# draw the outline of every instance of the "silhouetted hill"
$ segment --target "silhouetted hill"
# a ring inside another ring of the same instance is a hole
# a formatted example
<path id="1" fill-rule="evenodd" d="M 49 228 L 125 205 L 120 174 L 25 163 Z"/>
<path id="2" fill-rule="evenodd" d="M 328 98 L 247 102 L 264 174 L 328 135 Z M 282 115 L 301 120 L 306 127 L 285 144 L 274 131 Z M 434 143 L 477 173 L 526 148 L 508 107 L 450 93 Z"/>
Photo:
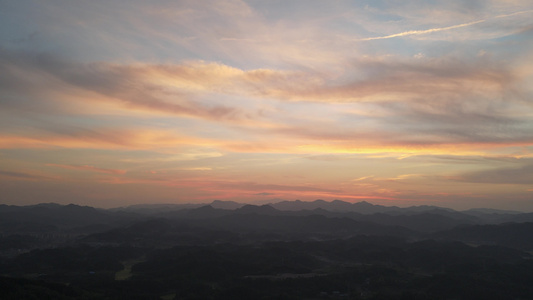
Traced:
<path id="1" fill-rule="evenodd" d="M 310 202 L 303 201 L 299 200 L 291 201 L 285 201 L 287 200 L 279 202 L 269 204 L 273 207 L 279 210 L 286 211 L 312 210 L 319 208 L 323 208 L 323 210 L 327 202 L 323 200 L 317 200 Z"/>
<path id="2" fill-rule="evenodd" d="M 181 219 L 207 219 L 221 217 L 234 214 L 251 214 L 277 216 L 306 216 L 319 215 L 331 218 L 348 218 L 357 221 L 390 226 L 399 226 L 422 232 L 432 232 L 445 230 L 462 225 L 485 224 L 497 224 L 509 222 L 533 222 L 533 213 L 521 213 L 478 209 L 461 212 L 433 206 L 419 206 L 403 208 L 374 205 L 365 201 L 353 203 L 337 200 L 329 202 L 322 200 L 318 200 L 310 202 L 298 201 L 286 201 L 260 206 L 227 201 L 216 200 L 210 205 L 189 204 L 179 205 L 168 204 L 156 205 L 137 205 L 126 208 L 113 209 L 107 210 L 75 205 L 42 204 L 29 206 L 16 206 L 0 205 L 0 233 L 42 233 L 59 231 L 84 234 L 107 230 L 114 227 L 131 223 L 149 216 L 158 218 Z"/>
<path id="3" fill-rule="evenodd" d="M 10 206 L 4 205 L 0 206 L 0 232 L 45 232 L 57 230 L 70 230 L 80 227 L 87 231 L 87 226 L 93 226 L 98 224 L 113 225 L 121 225 L 140 218 L 135 214 L 120 212 L 113 212 L 86 206 L 80 206 L 72 204 L 66 205 L 48 203 L 29 206 Z"/>
<path id="4" fill-rule="evenodd" d="M 186 203 L 184 204 L 141 204 L 133 205 L 125 207 L 121 207 L 110 209 L 108 210 L 113 212 L 117 211 L 130 212 L 147 215 L 156 215 L 162 213 L 167 213 L 173 211 L 178 211 L 186 209 L 191 209 L 201 207 L 207 204 L 194 204 Z"/>
<path id="5" fill-rule="evenodd" d="M 497 218 L 492 219 L 495 220 L 492 222 L 497 223 L 518 222 L 533 222 L 533 213 L 522 213 L 520 214 L 499 214 L 498 213 Z"/>
<path id="6" fill-rule="evenodd" d="M 376 224 L 368 222 L 361 222 L 348 218 L 330 218 L 320 215 L 298 216 L 284 216 L 252 213 L 242 214 L 237 213 L 221 217 L 206 220 L 202 223 L 197 223 L 198 226 L 205 226 L 222 229 L 235 232 L 262 232 L 282 234 L 287 234 L 294 238 L 300 237 L 306 239 L 311 237 L 330 238 L 346 237 L 363 234 L 370 235 L 411 236 L 416 235 L 416 232 L 399 226 L 388 226 Z"/>
<path id="7" fill-rule="evenodd" d="M 533 261 L 529 252 L 533 249 L 533 223 L 484 224 L 506 219 L 529 220 L 530 215 L 481 210 L 462 212 L 430 206 L 404 208 L 379 206 L 366 202 L 318 201 L 307 203 L 299 201 L 281 203 L 290 209 L 283 210 L 273 205 L 242 205 L 231 202 L 215 201 L 211 205 L 191 206 L 157 206 L 137 207 L 135 213 L 130 210 L 105 210 L 73 205 L 47 204 L 23 207 L 0 205 L 0 224 L 14 226 L 0 232 L 0 299 L 416 299 L 533 299 Z M 41 225 L 41 231 L 15 232 L 13 228 L 37 230 Z"/>
<path id="8" fill-rule="evenodd" d="M 0 276 L 0 294 L 1 298 L 6 300 L 25 299 L 55 299 L 59 300 L 76 299 L 94 299 L 98 298 L 89 292 L 82 290 L 78 288 L 74 288 L 66 284 L 46 282 L 42 280 L 33 280 L 21 278 L 12 278 Z"/>
<path id="9" fill-rule="evenodd" d="M 485 208 L 473 208 L 461 212 L 472 215 L 476 215 L 497 214 L 521 214 L 522 212 L 510 210 L 504 210 Z"/>
<path id="10" fill-rule="evenodd" d="M 353 211 L 358 212 L 364 214 L 369 214 L 389 211 L 395 211 L 399 209 L 398 207 L 394 206 L 387 207 L 385 206 L 372 204 L 365 201 L 360 201 L 362 202 L 353 203 L 351 207 Z"/>
<path id="11" fill-rule="evenodd" d="M 213 208 L 222 209 L 227 209 L 232 210 L 240 208 L 244 206 L 245 204 L 232 201 L 225 201 L 219 200 L 215 200 L 209 205 L 213 207 Z"/>
<path id="12" fill-rule="evenodd" d="M 463 226 L 434 234 L 436 237 L 451 240 L 455 240 L 473 244 L 478 244 L 499 245 L 518 248 L 521 249 L 533 250 L 533 223 L 528 222 L 526 223 L 509 223 L 494 225 L 483 225 Z"/>
<path id="13" fill-rule="evenodd" d="M 161 216 L 179 220 L 194 219 L 209 220 L 205 222 L 222 228 L 234 230 L 239 230 L 239 226 L 248 229 L 260 230 L 256 226 L 260 225 L 260 220 L 268 220 L 262 216 L 277 217 L 281 217 L 276 221 L 264 225 L 261 230 L 268 229 L 280 232 L 284 229 L 289 232 L 293 229 L 289 224 L 287 228 L 277 228 L 284 222 L 276 223 L 283 218 L 288 219 L 302 217 L 313 217 L 320 216 L 326 219 L 348 219 L 353 222 L 352 225 L 356 223 L 363 224 L 373 224 L 373 226 L 384 227 L 401 227 L 404 229 L 409 229 L 413 232 L 432 232 L 449 229 L 461 225 L 476 223 L 470 219 L 476 219 L 472 216 L 459 214 L 455 215 L 451 212 L 446 210 L 433 210 L 434 213 L 412 213 L 409 215 L 391 215 L 383 213 L 369 214 L 362 214 L 355 212 L 334 212 L 319 208 L 313 210 L 285 211 L 278 210 L 269 205 L 247 205 L 235 210 L 230 210 L 216 209 L 209 205 L 198 208 L 169 213 Z M 244 222 L 237 215 L 250 215 L 252 225 Z M 315 229 L 310 228 L 305 232 L 310 232 Z M 396 230 L 392 230 L 390 235 L 395 234 Z M 227 227 L 228 225 L 235 223 L 234 226 Z M 440 212 L 448 216 L 437 214 Z M 223 220 L 229 224 L 223 224 Z"/>
<path id="14" fill-rule="evenodd" d="M 403 214 L 418 213 L 436 210 L 448 211 L 452 212 L 455 210 L 432 206 L 425 205 L 421 206 L 415 206 L 404 208 L 393 206 L 387 206 L 377 205 L 364 201 L 353 203 L 337 200 L 329 202 L 322 200 L 317 200 L 310 202 L 296 200 L 294 201 L 285 201 L 268 204 L 279 210 L 286 211 L 313 210 L 318 208 L 333 212 L 356 212 L 362 214 L 387 213 L 390 214 Z"/>
<path id="15" fill-rule="evenodd" d="M 365 215 L 358 218 L 361 220 L 365 220 L 379 224 L 401 226 L 414 230 L 424 232 L 434 232 L 453 228 L 460 225 L 471 224 L 475 224 L 475 221 L 454 218 L 434 213 L 421 213 L 406 215 L 390 215 L 383 213 L 377 213 L 379 214 Z"/>
<path id="16" fill-rule="evenodd" d="M 229 210 L 221 209 L 217 209 L 211 206 L 211 205 L 207 205 L 198 208 L 185 211 L 181 214 L 174 214 L 175 218 L 180 216 L 188 218 L 200 218 L 202 219 L 218 217 L 224 216 L 231 213 L 233 211 Z"/>
<path id="17" fill-rule="evenodd" d="M 247 204 L 249 205 L 245 205 L 240 208 L 235 210 L 234 213 L 243 214 L 249 214 L 254 213 L 252 214 L 271 215 L 280 215 L 281 211 L 278 210 L 269 205 L 265 205 L 259 206 L 255 205 L 251 205 Z"/>
<path id="18" fill-rule="evenodd" d="M 351 203 L 339 200 L 336 200 L 329 202 L 322 200 L 317 200 L 310 202 L 296 200 L 294 201 L 285 201 L 269 204 L 273 207 L 279 210 L 286 211 L 312 210 L 317 209 L 322 209 L 334 212 L 356 212 L 364 214 L 367 214 L 380 212 L 391 211 L 398 209 L 397 207 L 387 207 L 379 205 L 374 205 L 364 201 L 356 203 Z"/>
<path id="19" fill-rule="evenodd" d="M 127 227 L 114 229 L 107 231 L 93 234 L 83 238 L 80 242 L 95 245 L 122 245 L 153 248 L 162 248 L 180 245 L 210 244 L 222 242 L 231 242 L 235 240 L 236 236 L 229 232 L 224 232 L 217 228 L 211 227 L 207 228 L 195 225 L 195 222 L 180 221 L 164 219 L 152 219 L 139 222 Z"/>

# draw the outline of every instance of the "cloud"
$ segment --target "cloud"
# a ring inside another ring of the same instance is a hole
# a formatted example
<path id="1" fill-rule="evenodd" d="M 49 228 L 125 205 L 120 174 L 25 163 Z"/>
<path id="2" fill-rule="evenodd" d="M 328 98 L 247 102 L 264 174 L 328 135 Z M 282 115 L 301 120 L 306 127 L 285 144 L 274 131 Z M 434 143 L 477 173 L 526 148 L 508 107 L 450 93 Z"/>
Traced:
<path id="1" fill-rule="evenodd" d="M 516 168 L 498 168 L 472 172 L 468 172 L 451 177 L 449 178 L 456 181 L 475 183 L 498 184 L 520 184 L 531 185 L 533 182 L 533 163 Z"/>
<path id="2" fill-rule="evenodd" d="M 95 128 L 90 129 L 74 127 L 68 128 L 51 128 L 37 132 L 30 132 L 25 135 L 4 135 L 0 134 L 0 149 L 40 149 L 44 148 L 91 149 L 137 150 L 150 150 L 158 152 L 168 152 L 176 154 L 175 150 L 187 145 L 194 145 L 198 147 L 217 145 L 217 141 L 198 138 L 177 134 L 170 130 L 152 129 L 137 129 Z"/>
<path id="3" fill-rule="evenodd" d="M 411 159 L 419 159 L 423 161 L 430 161 L 433 163 L 448 164 L 452 163 L 465 164 L 475 164 L 482 165 L 487 163 L 491 161 L 511 163 L 521 163 L 528 157 L 532 157 L 532 155 L 527 153 L 513 153 L 515 154 L 503 155 L 488 155 L 472 156 L 450 155 L 428 155 L 412 156 Z"/>
<path id="4" fill-rule="evenodd" d="M 209 171 L 214 170 L 210 167 L 190 167 L 188 168 L 180 168 L 180 170 L 189 171 Z"/>
<path id="5" fill-rule="evenodd" d="M 194 75 L 189 72 L 196 69 L 185 66 L 170 69 L 159 65 L 120 65 L 105 63 L 82 63 L 65 61 L 51 55 L 40 54 L 35 55 L 16 53 L 0 49 L 0 63 L 7 71 L 0 78 L 0 85 L 20 94 L 44 92 L 49 94 L 51 90 L 50 83 L 66 92 L 73 89 L 77 89 L 81 92 L 97 94 L 101 97 L 91 97 L 96 102 L 113 102 L 121 104 L 127 109 L 143 109 L 156 112 L 216 120 L 228 119 L 229 120 L 242 118 L 239 114 L 239 110 L 224 105 L 202 104 L 195 100 L 195 96 L 191 94 L 196 88 L 190 85 L 205 80 L 201 86 L 207 87 L 217 80 L 216 73 L 222 71 L 216 66 L 212 66 L 212 72 L 206 72 L 199 68 Z"/>
<path id="6" fill-rule="evenodd" d="M 6 171 L 0 171 L 0 176 L 5 177 L 12 178 L 10 179 L 27 180 L 47 179 L 49 179 L 49 178 L 44 176 L 26 173 L 22 172 Z"/>
<path id="7" fill-rule="evenodd" d="M 263 193 L 258 193 L 252 195 L 261 196 L 269 196 L 276 195 L 275 193 L 261 192 Z"/>
<path id="8" fill-rule="evenodd" d="M 347 69 L 343 82 L 328 81 L 324 80 L 320 81 L 315 80 L 316 84 L 307 87 L 295 85 L 290 89 L 280 90 L 277 93 L 289 100 L 296 100 L 336 102 L 382 102 L 386 103 L 403 102 L 408 104 L 414 100 L 427 100 L 428 96 L 433 99 L 431 103 L 439 104 L 449 99 L 467 99 L 473 97 L 493 98 L 504 93 L 513 87 L 513 83 L 520 80 L 508 67 L 492 61 L 476 60 L 468 61 L 452 57 L 444 56 L 440 58 L 428 58 L 424 59 L 395 57 L 379 57 L 359 59 L 353 62 L 351 68 Z"/>
<path id="9" fill-rule="evenodd" d="M 284 185 L 276 184 L 264 184 L 253 182 L 213 182 L 216 187 L 227 189 L 232 189 L 254 191 L 258 190 L 281 191 L 313 192 L 341 193 L 342 191 L 334 189 L 321 188 L 313 186 Z"/>
<path id="10" fill-rule="evenodd" d="M 89 171 L 94 172 L 110 174 L 117 175 L 121 175 L 126 173 L 126 171 L 125 170 L 115 169 L 101 168 L 88 165 L 75 165 L 53 164 L 47 164 L 47 166 L 59 167 L 59 168 L 75 170 Z"/>
<path id="11" fill-rule="evenodd" d="M 326 154 L 322 155 L 314 155 L 306 156 L 305 158 L 307 159 L 319 161 L 340 161 L 351 160 L 359 158 L 360 157 L 356 155 L 338 154 Z"/>
<path id="12" fill-rule="evenodd" d="M 190 173 L 180 173 L 168 174 L 151 174 L 147 177 L 123 176 L 104 178 L 100 181 L 109 184 L 116 184 L 120 185 L 127 184 L 140 184 L 160 186 L 174 188 L 200 191 L 204 193 L 222 198 L 227 197 L 234 197 L 249 196 L 251 192 L 257 196 L 282 195 L 298 195 L 342 197 L 356 197 L 347 194 L 342 190 L 311 185 L 268 184 L 249 181 L 227 180 L 223 180 L 207 176 L 195 176 Z"/>
<path id="13" fill-rule="evenodd" d="M 513 112 L 528 104 L 513 96 L 518 93 L 528 93 L 519 90 L 519 83 L 525 81 L 523 77 L 508 66 L 489 59 L 478 59 L 470 62 L 452 57 L 418 59 L 395 57 L 364 58 L 357 60 L 345 70 L 345 78 L 333 80 L 324 74 L 313 72 L 255 69 L 246 71 L 219 63 L 195 61 L 164 65 L 150 64 L 135 64 L 127 65 L 104 63 L 83 64 L 66 62 L 49 56 L 38 56 L 31 60 L 29 56 L 9 54 L 3 62 L 9 69 L 19 69 L 33 77 L 60 80 L 74 88 L 98 94 L 102 97 L 83 97 L 98 104 L 109 102 L 119 105 L 126 110 L 158 113 L 189 117 L 250 128 L 256 131 L 261 127 L 271 128 L 267 132 L 311 138 L 332 139 L 336 134 L 341 139 L 354 137 L 343 133 L 321 132 L 306 124 L 289 124 L 291 116 L 286 114 L 276 115 L 273 109 L 265 110 L 270 100 L 300 102 L 295 108 L 306 112 L 309 100 L 319 103 L 353 103 L 363 112 L 378 111 L 381 115 L 368 115 L 364 117 L 375 127 L 367 132 L 360 130 L 356 135 L 361 139 L 377 140 L 389 140 L 392 135 L 400 138 L 399 129 L 407 133 L 415 131 L 431 144 L 462 142 L 519 142 L 526 137 L 529 131 L 527 120 L 518 116 Z M 22 91 L 27 84 L 20 74 L 7 77 L 19 85 Z M 420 144 L 412 138 L 407 138 L 402 142 Z M 427 135 L 435 136 L 434 140 L 426 139 Z M 338 114 L 330 107 L 326 111 Z M 17 87 L 7 81 L 6 86 Z M 464 130 L 466 125 L 473 130 Z M 230 103 L 221 99 L 232 99 Z M 16 59 L 8 59 L 14 55 Z"/>

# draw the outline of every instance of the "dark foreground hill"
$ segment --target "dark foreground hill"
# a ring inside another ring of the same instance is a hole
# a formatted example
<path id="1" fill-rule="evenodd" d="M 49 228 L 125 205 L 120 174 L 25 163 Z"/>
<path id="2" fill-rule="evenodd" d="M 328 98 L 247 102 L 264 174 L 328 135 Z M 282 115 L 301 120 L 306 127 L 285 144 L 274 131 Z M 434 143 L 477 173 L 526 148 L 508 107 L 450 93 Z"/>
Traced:
<path id="1" fill-rule="evenodd" d="M 0 205 L 0 299 L 533 299 L 533 261 L 530 253 L 533 249 L 532 223 L 529 215 L 503 211 L 479 210 L 461 212 L 435 207 L 390 208 L 364 203 L 354 204 L 342 202 L 286 202 L 275 205 L 254 206 L 218 201 L 211 205 L 151 206 L 106 210 L 70 205 L 49 204 L 23 207 Z"/>

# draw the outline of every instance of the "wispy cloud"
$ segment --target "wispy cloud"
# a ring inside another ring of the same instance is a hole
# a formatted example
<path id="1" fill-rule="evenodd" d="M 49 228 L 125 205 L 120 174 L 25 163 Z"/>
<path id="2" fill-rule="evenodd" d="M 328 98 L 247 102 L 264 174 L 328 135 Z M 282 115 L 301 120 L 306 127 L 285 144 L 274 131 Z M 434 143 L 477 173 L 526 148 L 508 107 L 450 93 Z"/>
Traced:
<path id="1" fill-rule="evenodd" d="M 183 136 L 167 130 L 142 129 L 138 130 L 126 129 L 103 128 L 88 130 L 81 128 L 72 128 L 67 130 L 55 129 L 51 129 L 43 132 L 39 135 L 31 134 L 27 136 L 7 135 L 0 135 L 0 149 L 38 149 L 42 148 L 93 149 L 138 150 L 151 150 L 164 152 L 168 152 L 179 148 L 184 145 L 191 144 L 198 146 L 208 146 L 217 144 L 216 140 L 211 141 L 199 138 Z"/>
<path id="2" fill-rule="evenodd" d="M 32 180 L 45 179 L 49 179 L 49 177 L 33 174 L 22 172 L 4 171 L 0 171 L 0 176 L 5 177 L 12 179 L 25 180 Z"/>
<path id="3" fill-rule="evenodd" d="M 210 167 L 189 167 L 187 168 L 182 168 L 179 170 L 192 171 L 209 171 L 214 170 Z"/>
<path id="4" fill-rule="evenodd" d="M 276 195 L 275 193 L 263 192 L 259 193 L 257 193 L 253 195 L 262 196 L 271 196 Z"/>
<path id="5" fill-rule="evenodd" d="M 253 182 L 243 181 L 214 181 L 207 183 L 215 189 L 219 189 L 241 191 L 243 190 L 248 191 L 265 191 L 265 190 L 270 192 L 274 191 L 283 192 L 320 192 L 337 193 L 341 193 L 340 190 L 324 188 L 313 186 L 290 185 L 278 184 L 269 184 Z"/>
<path id="6" fill-rule="evenodd" d="M 519 167 L 509 168 L 497 168 L 479 171 L 472 172 L 468 172 L 454 176 L 450 177 L 450 179 L 463 182 L 481 183 L 498 184 L 520 184 L 531 185 L 533 182 L 533 164 L 530 164 Z"/>
<path id="7" fill-rule="evenodd" d="M 47 166 L 59 167 L 60 168 L 74 170 L 88 171 L 102 173 L 117 175 L 125 174 L 127 170 L 113 169 L 95 167 L 90 165 L 76 165 L 54 164 L 47 164 Z"/>

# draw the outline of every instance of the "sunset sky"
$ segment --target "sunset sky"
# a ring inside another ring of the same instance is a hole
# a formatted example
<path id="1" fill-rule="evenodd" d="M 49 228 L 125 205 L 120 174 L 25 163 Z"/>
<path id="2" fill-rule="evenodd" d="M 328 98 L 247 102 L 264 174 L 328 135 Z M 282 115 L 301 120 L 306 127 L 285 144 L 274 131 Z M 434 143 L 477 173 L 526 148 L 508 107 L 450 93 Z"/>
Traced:
<path id="1" fill-rule="evenodd" d="M 204 203 L 218 199 L 260 204 L 280 200 L 338 200 L 400 206 L 433 205 L 461 209 L 480 207 L 533 211 L 533 0 L 369 1 L 140 1 L 0 0 L 0 203 L 22 205 L 49 202 L 111 207 L 143 203 Z"/>

